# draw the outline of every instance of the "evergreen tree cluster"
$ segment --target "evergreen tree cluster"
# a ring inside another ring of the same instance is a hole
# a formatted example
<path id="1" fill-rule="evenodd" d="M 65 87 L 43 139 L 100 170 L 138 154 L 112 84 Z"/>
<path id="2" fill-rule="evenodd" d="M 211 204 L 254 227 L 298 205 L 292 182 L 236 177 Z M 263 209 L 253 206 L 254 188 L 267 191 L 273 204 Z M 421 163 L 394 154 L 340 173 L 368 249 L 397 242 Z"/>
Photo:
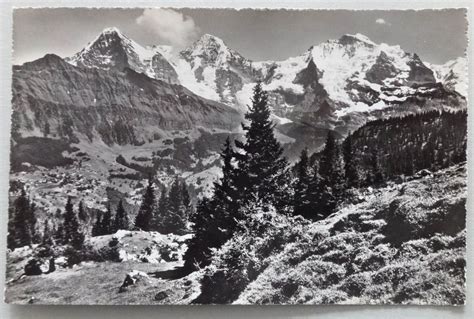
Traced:
<path id="1" fill-rule="evenodd" d="M 368 123 L 357 130 L 350 136 L 355 153 L 355 157 L 365 181 L 365 185 L 377 184 L 382 179 L 390 179 L 402 175 L 412 175 L 418 171 L 424 169 L 435 171 L 466 160 L 467 132 L 467 110 L 454 112 L 436 110 L 423 113 L 377 120 Z"/>
<path id="2" fill-rule="evenodd" d="M 345 191 L 351 184 L 353 188 L 358 185 L 358 179 L 357 174 L 346 174 L 346 171 L 351 172 L 358 169 L 352 160 L 352 152 L 350 144 L 346 144 L 344 148 L 336 142 L 332 132 L 329 130 L 324 148 L 319 155 L 319 160 L 310 160 L 306 149 L 302 151 L 299 162 L 296 165 L 296 169 L 294 185 L 293 208 L 293 214 L 302 216 L 309 219 L 315 220 L 324 218 L 331 214 L 342 199 Z"/>
<path id="3" fill-rule="evenodd" d="M 429 169 L 434 171 L 466 160 L 466 139 L 467 127 L 466 119 L 467 115 L 466 111 L 453 112 L 443 111 L 433 111 L 423 113 L 378 120 L 370 122 L 351 134 L 339 145 L 329 131 L 324 150 L 309 157 L 306 149 L 301 154 L 300 159 L 293 171 L 295 176 L 293 205 L 295 214 L 314 220 L 324 218 L 331 214 L 342 200 L 348 189 L 364 186 L 379 186 L 383 184 L 389 179 L 402 175 L 412 175 L 422 169 Z"/>
<path id="4" fill-rule="evenodd" d="M 24 188 L 22 188 L 19 195 L 10 206 L 9 213 L 7 245 L 9 249 L 13 249 L 33 244 L 38 242 L 38 233 L 36 229 L 37 219 L 35 215 L 35 207 L 34 203 L 30 201 Z"/>
<path id="5" fill-rule="evenodd" d="M 81 225 L 82 221 L 78 218 L 78 213 L 75 212 L 71 197 L 68 197 L 63 214 L 58 210 L 55 217 L 59 221 L 51 224 L 48 219 L 43 220 L 42 238 L 36 242 L 40 244 L 41 249 L 41 253 L 44 257 L 52 255 L 52 246 L 68 246 L 71 251 L 80 252 L 84 247 L 85 235 L 81 229 Z M 82 204 L 79 204 L 79 211 L 83 208 Z"/>
<path id="6" fill-rule="evenodd" d="M 107 210 L 104 212 L 99 211 L 97 215 L 96 220 L 92 228 L 92 236 L 100 236 L 109 234 L 113 234 L 122 229 L 125 230 L 129 229 L 130 225 L 128 214 L 125 209 L 123 205 L 123 201 L 121 199 L 117 206 L 116 211 L 114 216 L 112 216 L 112 210 L 109 203 L 107 206 Z"/>
<path id="7" fill-rule="evenodd" d="M 176 178 L 173 182 L 169 190 L 163 189 L 159 200 L 156 199 L 155 191 L 152 179 L 149 179 L 147 187 L 143 196 L 142 202 L 135 220 L 135 227 L 142 230 L 149 231 L 157 231 L 163 234 L 174 233 L 181 233 L 185 231 L 187 227 L 187 223 L 191 209 L 191 200 L 185 183 Z"/>

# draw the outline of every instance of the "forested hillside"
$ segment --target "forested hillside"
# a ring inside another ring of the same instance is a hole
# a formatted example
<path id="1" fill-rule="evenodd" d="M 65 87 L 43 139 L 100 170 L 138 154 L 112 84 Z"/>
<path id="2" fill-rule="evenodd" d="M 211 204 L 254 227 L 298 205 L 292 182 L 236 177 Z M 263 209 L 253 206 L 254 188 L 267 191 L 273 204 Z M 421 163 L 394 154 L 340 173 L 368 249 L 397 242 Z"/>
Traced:
<path id="1" fill-rule="evenodd" d="M 410 175 L 422 169 L 437 170 L 466 160 L 467 126 L 467 109 L 458 112 L 440 111 L 434 111 L 404 116 L 376 120 L 368 123 L 357 130 L 350 137 L 358 161 L 363 169 L 368 170 L 372 167 L 374 156 L 378 161 L 381 169 L 389 179 L 401 175 Z"/>

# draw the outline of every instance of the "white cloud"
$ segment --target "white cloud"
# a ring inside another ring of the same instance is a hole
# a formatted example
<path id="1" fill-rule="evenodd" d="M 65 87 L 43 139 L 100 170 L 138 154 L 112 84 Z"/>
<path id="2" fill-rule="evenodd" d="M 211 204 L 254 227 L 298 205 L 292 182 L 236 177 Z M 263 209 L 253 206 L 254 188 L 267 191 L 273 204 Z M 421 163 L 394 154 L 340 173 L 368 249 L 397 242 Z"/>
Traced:
<path id="1" fill-rule="evenodd" d="M 379 18 L 374 21 L 378 24 L 385 25 L 389 25 L 389 24 L 386 20 L 382 18 Z"/>
<path id="2" fill-rule="evenodd" d="M 194 20 L 190 17 L 171 9 L 145 9 L 141 15 L 136 19 L 136 23 L 152 32 L 161 40 L 168 42 L 172 45 L 179 48 L 184 47 L 195 39 L 199 33 L 199 29 L 195 24 Z"/>

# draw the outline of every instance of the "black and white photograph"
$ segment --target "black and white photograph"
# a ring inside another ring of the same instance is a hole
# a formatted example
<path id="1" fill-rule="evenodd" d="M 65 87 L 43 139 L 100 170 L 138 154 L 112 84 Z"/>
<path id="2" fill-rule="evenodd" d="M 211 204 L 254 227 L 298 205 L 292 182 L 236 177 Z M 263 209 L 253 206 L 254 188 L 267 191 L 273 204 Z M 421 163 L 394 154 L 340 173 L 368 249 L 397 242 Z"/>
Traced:
<path id="1" fill-rule="evenodd" d="M 15 8 L 12 17 L 10 173 L 8 191 L 8 230 L 6 235 L 5 303 L 23 305 L 297 305 L 422 305 L 457 306 L 466 304 L 466 245 L 468 73 L 468 9 L 370 10 L 167 8 L 75 8 Z"/>

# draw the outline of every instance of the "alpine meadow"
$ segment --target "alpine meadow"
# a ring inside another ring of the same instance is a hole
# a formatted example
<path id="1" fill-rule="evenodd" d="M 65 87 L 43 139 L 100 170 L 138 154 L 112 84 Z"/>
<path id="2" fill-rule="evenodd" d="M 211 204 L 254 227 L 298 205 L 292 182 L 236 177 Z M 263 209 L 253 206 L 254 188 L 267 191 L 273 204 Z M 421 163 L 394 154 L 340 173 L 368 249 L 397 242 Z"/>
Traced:
<path id="1" fill-rule="evenodd" d="M 277 10 L 143 9 L 27 8 L 14 10 L 14 61 L 12 77 L 11 158 L 8 213 L 6 302 L 14 304 L 112 304 L 116 305 L 195 304 L 372 304 L 457 305 L 465 304 L 468 84 L 464 9 L 405 11 Z M 459 47 L 438 49 L 445 35 L 426 31 L 441 18 L 452 39 L 459 39 Z M 355 32 L 333 36 L 332 24 L 344 24 Z M 233 25 L 249 23 L 256 31 L 233 31 Z M 37 40 L 34 29 L 42 30 L 41 22 L 52 32 Z M 308 48 L 278 60 L 277 55 L 298 51 L 300 41 Z M 403 26 L 424 21 L 408 35 Z M 276 31 L 288 35 L 277 38 L 285 47 L 274 44 Z M 318 21 L 329 21 L 325 30 Z"/>

